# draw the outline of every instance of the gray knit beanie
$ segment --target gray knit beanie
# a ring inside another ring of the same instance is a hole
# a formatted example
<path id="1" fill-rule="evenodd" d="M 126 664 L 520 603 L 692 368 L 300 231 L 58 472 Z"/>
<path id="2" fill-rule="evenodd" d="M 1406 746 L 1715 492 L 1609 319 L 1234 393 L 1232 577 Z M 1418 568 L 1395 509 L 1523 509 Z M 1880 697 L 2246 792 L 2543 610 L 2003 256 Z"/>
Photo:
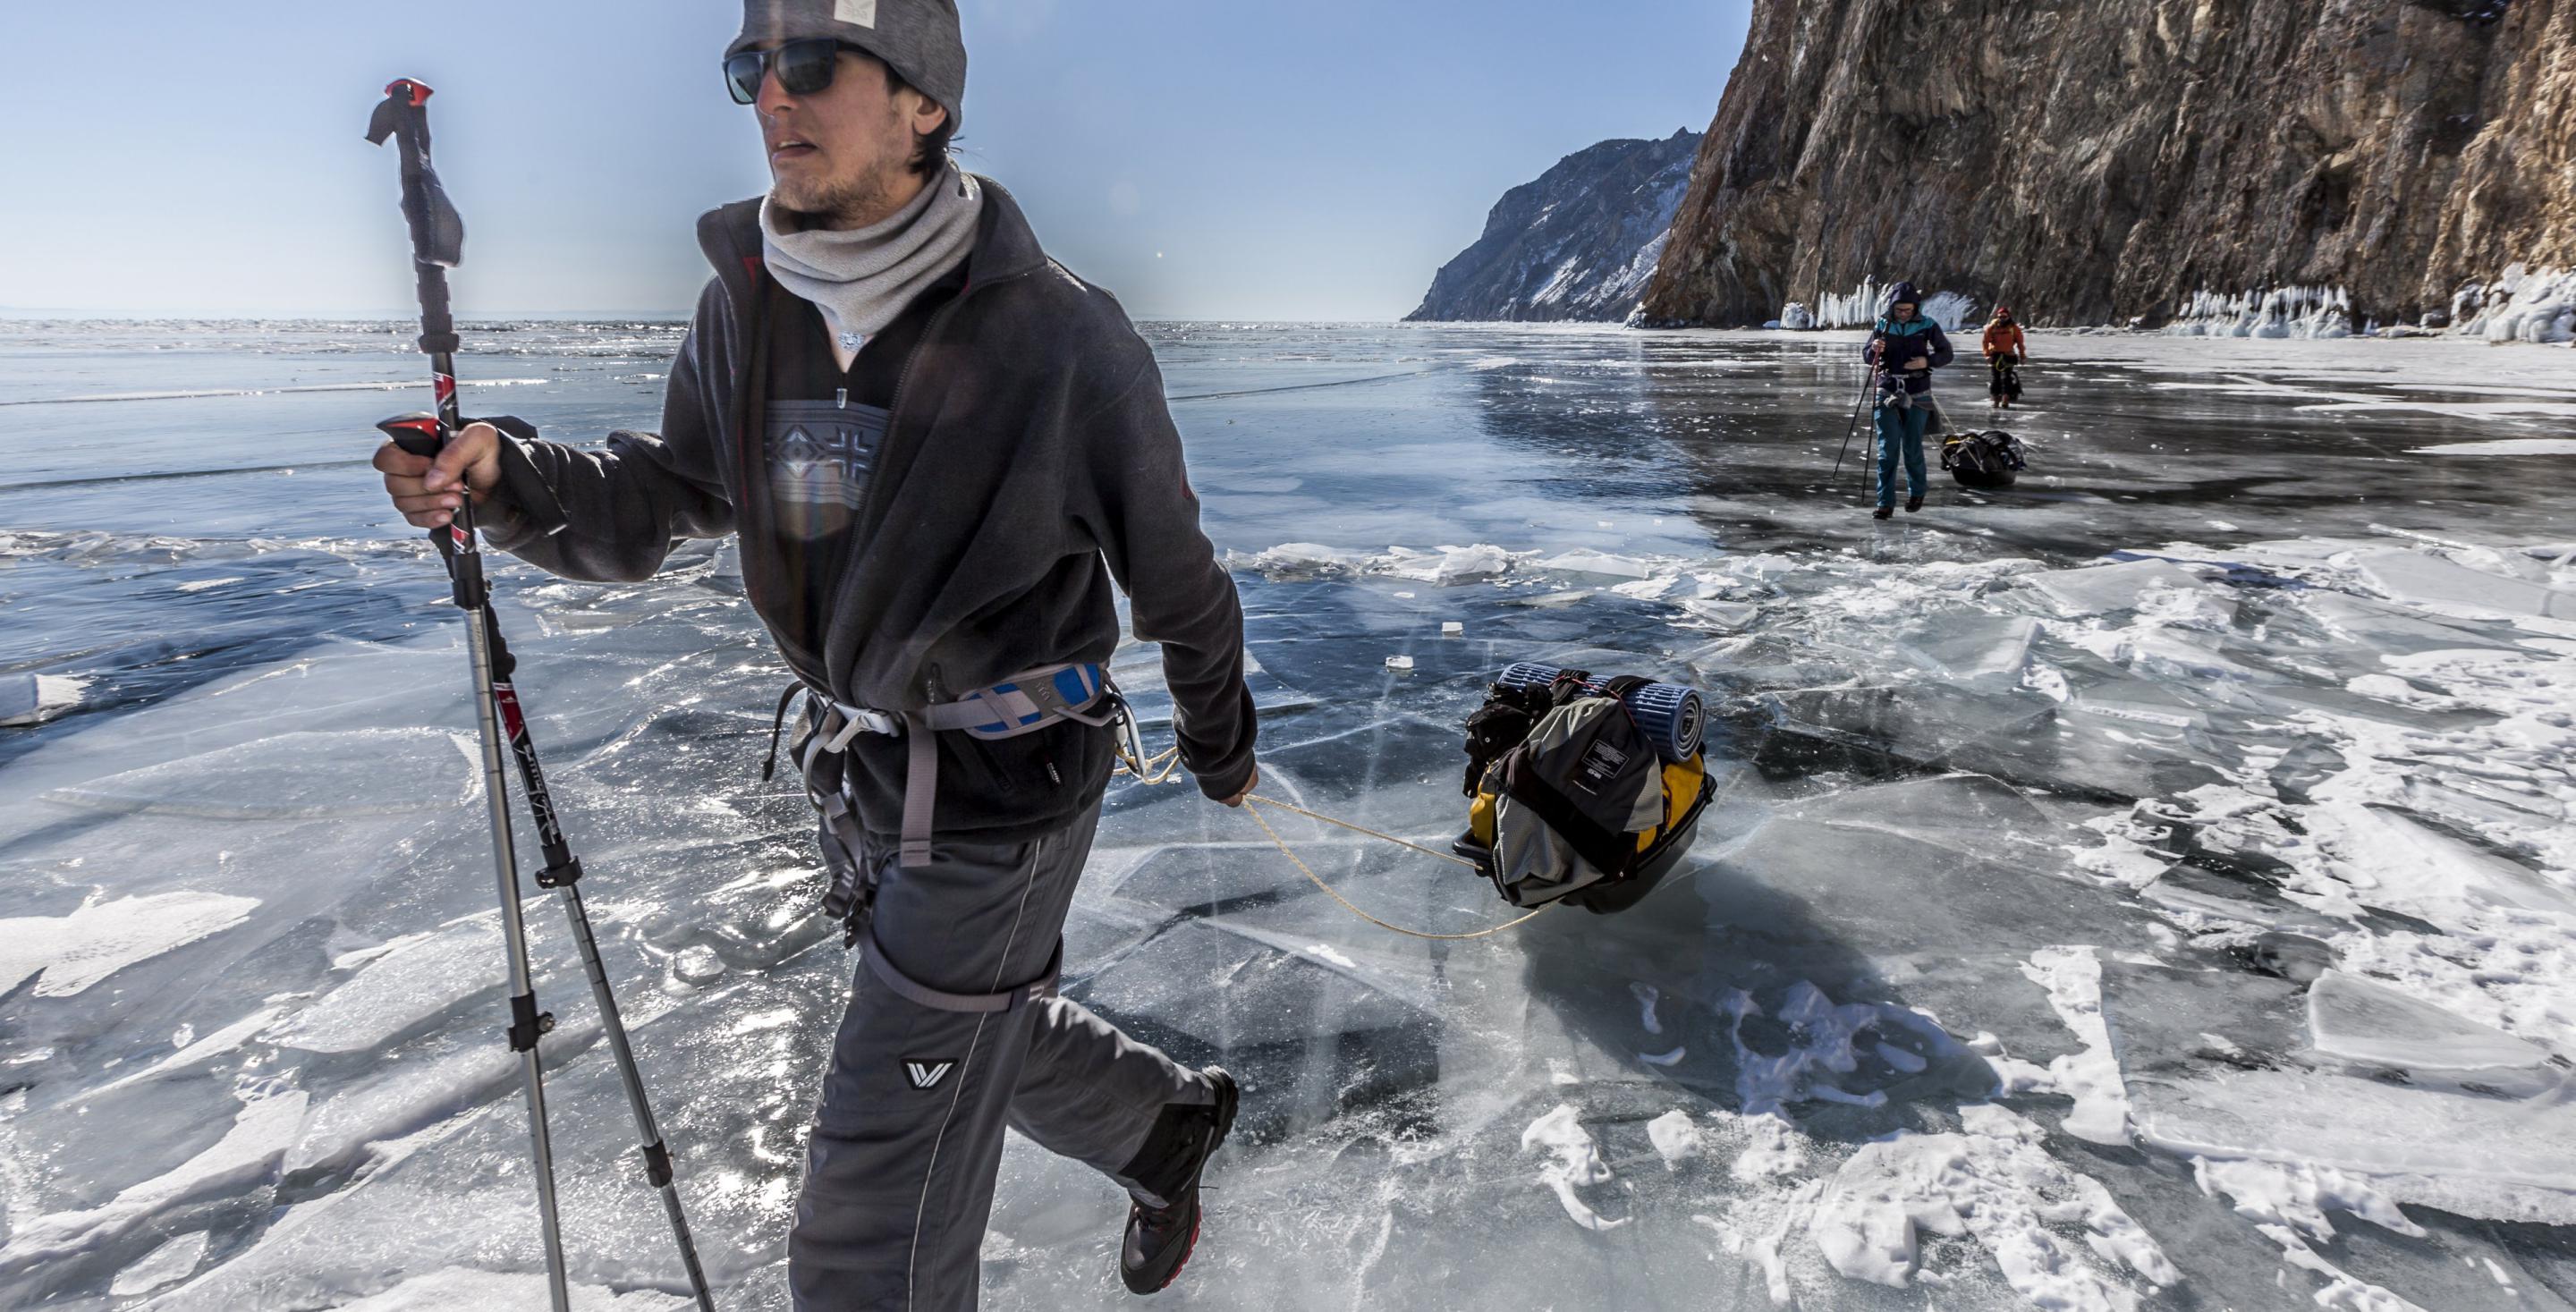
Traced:
<path id="1" fill-rule="evenodd" d="M 903 79 L 948 111 L 952 123 L 961 122 L 967 63 L 956 0 L 745 0 L 742 30 L 727 48 L 726 56 L 791 40 L 826 36 L 855 45 L 887 64 Z"/>

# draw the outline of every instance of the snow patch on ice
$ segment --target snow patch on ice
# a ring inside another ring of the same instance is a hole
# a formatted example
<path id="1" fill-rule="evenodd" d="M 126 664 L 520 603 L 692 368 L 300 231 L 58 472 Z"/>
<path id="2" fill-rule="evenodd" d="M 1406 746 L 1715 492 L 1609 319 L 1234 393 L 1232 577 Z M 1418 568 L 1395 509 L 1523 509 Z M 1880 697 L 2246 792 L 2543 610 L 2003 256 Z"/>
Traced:
<path id="1" fill-rule="evenodd" d="M 2256 1161 L 2232 1161 L 2193 1157 L 2195 1180 L 2206 1197 L 2227 1196 L 2237 1213 L 2255 1222 L 2257 1230 L 2282 1248 L 2287 1263 L 2320 1276 L 2326 1283 L 2312 1295 L 2316 1306 L 2360 1312 L 2425 1312 L 2417 1305 L 2379 1286 L 2355 1279 L 2317 1253 L 2313 1244 L 2331 1242 L 2335 1234 L 2326 1212 L 2337 1209 L 2407 1237 L 2423 1238 L 2427 1232 L 2405 1216 L 2399 1206 L 2364 1180 L 2327 1168 Z"/>
<path id="2" fill-rule="evenodd" d="M 119 970 L 239 925 L 260 905 L 260 899 L 213 893 L 182 891 L 83 904 L 67 916 L 0 918 L 0 995 L 42 973 L 33 993 L 40 997 L 64 997 L 80 993 Z"/>
<path id="3" fill-rule="evenodd" d="M 1669 1169 L 1678 1170 L 1683 1162 L 1699 1157 L 1703 1145 L 1700 1131 L 1686 1110 L 1677 1108 L 1647 1122 L 1647 1131 L 1650 1142 Z"/>
<path id="4" fill-rule="evenodd" d="M 1694 1213 L 1692 1221 L 1713 1231 L 1726 1253 L 1751 1261 L 1764 1275 L 1768 1297 L 1775 1306 L 1790 1306 L 1795 1299 L 1783 1249 L 1791 1235 L 1808 1224 L 1816 1201 L 1826 1186 L 1824 1181 L 1809 1181 L 1782 1199 L 1758 1195 L 1734 1200 L 1723 1218 Z"/>
<path id="5" fill-rule="evenodd" d="M 1729 1130 L 1741 1132 L 1747 1142 L 1730 1167 L 1730 1174 L 1739 1181 L 1754 1182 L 1793 1175 L 1803 1170 L 1808 1158 L 1807 1141 L 1786 1119 L 1776 1113 L 1740 1114 L 1721 1111 L 1711 1113 L 1712 1120 Z"/>
<path id="6" fill-rule="evenodd" d="M 2102 1312 L 2135 1312 L 2141 1295 L 2115 1269 L 2123 1265 L 2154 1286 L 2174 1285 L 2182 1277 L 2151 1236 L 2121 1209 L 2100 1182 L 2067 1168 L 2046 1153 L 2041 1127 L 2002 1107 L 1982 1104 L 1962 1107 L 1960 1133 L 1899 1135 L 1863 1145 L 1837 1172 L 1818 1203 L 1812 1233 L 1830 1265 L 1846 1277 L 1902 1288 L 1915 1277 L 1920 1260 L 1918 1231 L 1976 1238 L 2019 1295 L 2036 1306 Z M 2060 1227 L 2079 1226 L 2100 1267 L 2060 1237 Z"/>
<path id="7" fill-rule="evenodd" d="M 1555 1193 L 1569 1218 L 1586 1230 L 1606 1231 L 1626 1225 L 1634 1218 L 1604 1219 L 1577 1195 L 1576 1188 L 1604 1184 L 1614 1178 L 1591 1135 L 1581 1127 L 1577 1110 L 1567 1103 L 1561 1105 L 1531 1123 L 1520 1137 L 1523 1152 L 1538 1149 L 1551 1153 L 1555 1160 L 1541 1170 L 1539 1181 Z"/>

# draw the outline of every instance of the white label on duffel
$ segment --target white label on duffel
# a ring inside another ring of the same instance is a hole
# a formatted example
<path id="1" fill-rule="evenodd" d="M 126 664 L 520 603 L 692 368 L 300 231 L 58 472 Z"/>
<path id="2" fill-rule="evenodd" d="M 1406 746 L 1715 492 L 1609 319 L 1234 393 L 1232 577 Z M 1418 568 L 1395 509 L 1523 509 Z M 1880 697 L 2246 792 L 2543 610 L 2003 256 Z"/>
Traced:
<path id="1" fill-rule="evenodd" d="M 836 0 L 834 14 L 837 21 L 874 29 L 876 23 L 877 0 Z"/>

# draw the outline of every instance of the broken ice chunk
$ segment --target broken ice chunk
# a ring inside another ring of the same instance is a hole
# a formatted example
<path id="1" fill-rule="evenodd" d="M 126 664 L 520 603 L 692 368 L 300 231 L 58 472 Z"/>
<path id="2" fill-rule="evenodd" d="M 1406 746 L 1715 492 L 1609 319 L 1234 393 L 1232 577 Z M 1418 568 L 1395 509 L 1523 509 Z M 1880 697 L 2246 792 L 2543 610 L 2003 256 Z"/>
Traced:
<path id="1" fill-rule="evenodd" d="M 210 1235 L 200 1230 L 163 1243 L 144 1257 L 122 1269 L 114 1278 L 110 1290 L 112 1297 L 129 1297 L 152 1292 L 174 1283 L 192 1273 L 207 1251 Z"/>
<path id="2" fill-rule="evenodd" d="M 1354 572 L 1365 566 L 1370 558 L 1367 553 L 1312 543 L 1286 543 L 1256 554 L 1244 563 L 1271 578 L 1283 580 L 1326 577 Z"/>
<path id="3" fill-rule="evenodd" d="M 1398 548 L 1382 566 L 1387 572 L 1401 577 L 1433 582 L 1446 586 L 1495 577 L 1509 572 L 1514 564 L 1511 554 L 1498 546 L 1479 544 L 1461 548 L 1443 547 L 1436 554 Z"/>
<path id="4" fill-rule="evenodd" d="M 1445 637 L 1463 636 L 1464 628 L 1463 622 L 1457 621 L 1444 621 L 1441 626 L 1441 634 Z"/>
<path id="5" fill-rule="evenodd" d="M 726 972 L 728 966 L 714 949 L 704 944 L 697 944 L 684 949 L 673 957 L 671 968 L 672 976 L 678 983 L 689 986 L 700 986 L 714 981 Z"/>
<path id="6" fill-rule="evenodd" d="M 350 980 L 316 1000 L 265 1036 L 268 1042 L 305 1051 L 333 1053 L 370 1050 L 502 981 L 501 935 L 495 917 L 475 916 L 413 941 L 364 965 Z"/>
<path id="7" fill-rule="evenodd" d="M 99 1250 L 146 1226 L 172 1208 L 191 1201 L 245 1191 L 267 1180 L 289 1147 L 304 1116 L 309 1095 L 301 1091 L 291 1091 L 243 1104 L 223 1137 L 193 1157 L 158 1176 L 124 1188 L 111 1199 L 88 1209 L 36 1216 L 14 1226 L 8 1249 L 13 1266 L 43 1267 L 82 1252 Z"/>
<path id="8" fill-rule="evenodd" d="M 2501 1079 L 2492 1067 L 2469 1084 L 2494 1087 L 2494 1093 L 2436 1083 L 2402 1084 L 2343 1069 L 2333 1058 L 2309 1051 L 2308 1000 L 2295 984 L 2247 973 L 2182 970 L 2117 962 L 2104 965 L 2105 1008 L 2139 1139 L 2176 1154 L 2300 1163 L 2365 1174 L 2391 1198 L 2476 1217 L 2557 1224 L 2576 1222 L 2576 1109 L 2558 1101 L 2529 1078 Z M 2206 1035 L 2217 1035 L 2258 1060 L 2216 1052 Z M 2542 1096 L 2513 1096 L 2509 1088 L 2527 1089 Z"/>
<path id="9" fill-rule="evenodd" d="M 1414 659 L 1408 655 L 1390 655 L 1385 658 L 1384 664 L 1387 669 L 1398 671 L 1409 671 L 1415 668 Z"/>
<path id="10" fill-rule="evenodd" d="M 79 705 L 84 684 L 82 679 L 49 675 L 19 674 L 0 677 L 0 726 L 14 727 L 38 724 L 58 717 Z"/>
<path id="11" fill-rule="evenodd" d="M 241 924 L 259 904 L 258 899 L 189 890 L 83 904 L 65 917 L 25 917 L 0 919 L 0 993 L 10 992 L 27 979 L 42 973 L 34 996 L 57 997 L 75 995 L 129 965 L 144 961 Z"/>
<path id="12" fill-rule="evenodd" d="M 2330 945 L 2313 937 L 2277 930 L 2260 935 L 2250 951 L 2250 959 L 2257 968 L 2268 974 L 2299 983 L 2311 983 L 2335 966 L 2338 958 Z"/>
<path id="13" fill-rule="evenodd" d="M 2137 609 L 2149 600 L 2148 594 L 2159 590 L 2197 596 L 2212 593 L 2196 576 L 2165 560 L 2144 559 L 2113 564 L 2025 574 L 2014 580 L 2017 586 L 2031 589 L 2049 601 L 2059 613 L 2074 617 Z M 2208 601 L 2232 613 L 2232 604 L 2211 595 Z"/>
<path id="14" fill-rule="evenodd" d="M 1652 566 L 1647 562 L 1633 558 L 1586 550 L 1566 553 L 1542 562 L 1539 568 L 1555 572 L 1591 574 L 1630 579 L 1644 579 L 1652 575 Z"/>
<path id="15" fill-rule="evenodd" d="M 462 806 L 479 797 L 482 783 L 474 748 L 460 736 L 426 727 L 293 732 L 264 738 L 51 790 L 43 799 L 106 811 L 190 816 L 226 820 L 321 818 L 425 813 Z"/>
<path id="16" fill-rule="evenodd" d="M 1710 599 L 1687 599 L 1682 602 L 1683 609 L 1693 619 L 1707 626 L 1723 631 L 1738 631 L 1750 625 L 1759 615 L 1759 608 L 1752 604 Z"/>
<path id="17" fill-rule="evenodd" d="M 1918 665 L 1962 679 L 1990 675 L 2019 675 L 2029 661 L 2032 645 L 2040 631 L 2039 621 L 2027 616 L 1947 618 L 1922 641 L 1899 644 L 1899 652 Z"/>
<path id="18" fill-rule="evenodd" d="M 2471 569 L 2436 556 L 2404 549 L 2393 548 L 2357 554 L 2353 563 L 2370 585 L 2391 598 L 2439 610 L 2476 613 L 2576 619 L 2576 594 L 2523 580 Z"/>
<path id="19" fill-rule="evenodd" d="M 2184 702 L 2179 695 L 2161 685 L 2142 680 L 2124 679 L 2075 688 L 2070 706 L 2087 714 L 2168 731 L 2206 727 L 2207 717 L 2201 710 Z"/>
<path id="20" fill-rule="evenodd" d="M 2314 1047 L 2326 1055 L 2413 1071 L 2458 1071 L 2530 1068 L 2547 1060 L 2549 1053 L 2543 1048 L 2400 991 L 2340 970 L 2328 970 L 2318 977 L 2308 992 L 2308 1018 Z"/>

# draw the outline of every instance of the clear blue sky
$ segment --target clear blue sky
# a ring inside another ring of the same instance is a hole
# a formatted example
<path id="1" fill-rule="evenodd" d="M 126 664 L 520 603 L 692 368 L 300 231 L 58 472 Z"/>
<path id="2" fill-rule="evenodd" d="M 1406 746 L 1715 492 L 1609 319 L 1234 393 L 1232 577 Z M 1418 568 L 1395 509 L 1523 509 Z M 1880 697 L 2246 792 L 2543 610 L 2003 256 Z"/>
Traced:
<path id="1" fill-rule="evenodd" d="M 403 312 L 411 295 L 392 159 L 361 140 L 382 83 L 403 73 L 430 83 L 438 165 L 468 222 L 467 262 L 454 278 L 460 315 L 686 312 L 707 272 L 691 235 L 696 213 L 766 185 L 750 113 L 726 99 L 714 66 L 741 13 L 734 0 L 307 0 L 86 5 L 0 2 L 0 307 L 153 314 L 354 314 Z M 1749 0 L 1301 0 L 962 0 L 971 64 L 961 144 L 969 165 L 1012 188 L 1056 258 L 1115 291 L 1138 317 L 1392 318 L 1412 308 L 1438 265 L 1473 239 L 1500 193 L 1595 140 L 1705 129 L 1743 40 Z"/>

